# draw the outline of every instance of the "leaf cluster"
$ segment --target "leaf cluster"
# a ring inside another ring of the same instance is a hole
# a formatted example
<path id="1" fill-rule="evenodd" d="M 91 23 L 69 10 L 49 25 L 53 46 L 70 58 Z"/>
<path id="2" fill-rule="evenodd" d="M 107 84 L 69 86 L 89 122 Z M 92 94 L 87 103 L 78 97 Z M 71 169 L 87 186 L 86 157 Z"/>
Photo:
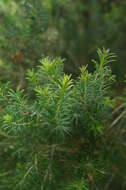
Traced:
<path id="1" fill-rule="evenodd" d="M 99 60 L 95 64 L 95 70 L 93 73 L 89 73 L 87 67 L 83 66 L 80 69 L 80 76 L 76 79 L 72 79 L 71 75 L 64 74 L 63 69 L 63 62 L 61 58 L 58 58 L 54 60 L 47 58 L 41 60 L 40 65 L 36 69 L 28 70 L 27 74 L 27 78 L 29 82 L 29 88 L 27 91 L 19 89 L 15 90 L 10 89 L 8 85 L 1 87 L 0 92 L 1 96 L 0 100 L 1 104 L 0 119 L 0 134 L 1 138 L 0 143 L 1 164 L 4 160 L 4 164 L 0 165 L 0 189 L 13 190 L 21 189 L 22 190 L 32 189 L 51 190 L 55 189 L 72 190 L 84 190 L 101 188 L 102 185 L 105 184 L 111 175 L 112 167 L 110 163 L 109 157 L 104 157 L 108 149 L 103 150 L 102 147 L 104 143 L 105 133 L 108 123 L 106 120 L 108 117 L 112 108 L 112 101 L 108 95 L 110 84 L 114 81 L 114 77 L 108 64 L 116 56 L 103 48 L 101 51 L 99 48 L 97 52 Z"/>

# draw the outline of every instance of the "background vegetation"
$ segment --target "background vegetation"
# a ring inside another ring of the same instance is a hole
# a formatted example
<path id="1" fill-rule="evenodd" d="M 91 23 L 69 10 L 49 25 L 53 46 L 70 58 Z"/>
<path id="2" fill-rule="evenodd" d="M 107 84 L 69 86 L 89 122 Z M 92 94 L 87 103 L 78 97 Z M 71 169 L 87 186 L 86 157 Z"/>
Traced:
<path id="1" fill-rule="evenodd" d="M 126 144 L 125 135 L 126 116 L 125 79 L 126 69 L 125 65 L 126 55 L 126 40 L 125 36 L 126 32 L 126 1 L 112 0 L 47 0 L 1 0 L 0 3 L 0 190 L 39 190 L 112 190 L 126 190 L 126 153 L 125 148 Z"/>
<path id="2" fill-rule="evenodd" d="M 50 56 L 54 58 L 60 56 L 66 59 L 65 64 L 65 71 L 72 73 L 75 75 L 79 74 L 78 66 L 88 63 L 92 71 L 92 65 L 89 60 L 93 58 L 97 49 L 103 47 L 109 48 L 118 55 L 119 64 L 115 63 L 112 65 L 113 71 L 117 75 L 119 79 L 122 79 L 125 73 L 125 62 L 126 56 L 125 52 L 126 48 L 125 46 L 126 42 L 125 34 L 126 30 L 126 20 L 125 16 L 126 2 L 125 0 L 120 1 L 116 0 L 101 0 L 100 2 L 97 0 L 80 0 L 76 1 L 70 0 L 36 0 L 38 1 L 30 0 L 1 0 L 0 5 L 0 15 L 1 19 L 0 28 L 0 50 L 1 68 L 3 75 L 0 76 L 2 80 L 7 77 L 11 80 L 13 79 L 17 82 L 23 83 L 24 74 L 26 69 L 34 65 L 38 64 L 38 60 L 43 56 Z"/>

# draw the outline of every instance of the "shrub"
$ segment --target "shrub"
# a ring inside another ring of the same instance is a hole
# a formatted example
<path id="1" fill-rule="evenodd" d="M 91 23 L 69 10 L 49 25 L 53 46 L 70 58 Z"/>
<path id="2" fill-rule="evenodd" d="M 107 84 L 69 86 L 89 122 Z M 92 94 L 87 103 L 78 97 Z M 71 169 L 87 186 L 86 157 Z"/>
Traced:
<path id="1" fill-rule="evenodd" d="M 51 190 L 55 189 L 68 190 L 80 190 L 103 189 L 109 189 L 114 173 L 118 167 L 117 164 L 113 163 L 113 158 L 111 158 L 111 151 L 108 151 L 110 146 L 106 140 L 106 130 L 109 125 L 109 116 L 114 105 L 114 101 L 109 96 L 109 89 L 115 77 L 113 76 L 108 63 L 112 61 L 115 55 L 104 49 L 102 50 L 98 49 L 97 54 L 98 52 L 99 61 L 93 61 L 95 64 L 95 70 L 93 73 L 89 73 L 86 66 L 82 66 L 80 75 L 77 79 L 73 80 L 71 75 L 64 74 L 63 69 L 63 61 L 59 58 L 52 60 L 48 58 L 42 59 L 40 66 L 27 72 L 27 78 L 29 82 L 29 88 L 25 90 L 19 89 L 19 88 L 15 91 L 9 88 L 9 83 L 5 86 L 1 85 L 0 92 L 0 102 L 1 106 L 0 117 L 0 154 L 1 158 L 0 173 L 0 189 L 12 190 L 30 190 Z"/>

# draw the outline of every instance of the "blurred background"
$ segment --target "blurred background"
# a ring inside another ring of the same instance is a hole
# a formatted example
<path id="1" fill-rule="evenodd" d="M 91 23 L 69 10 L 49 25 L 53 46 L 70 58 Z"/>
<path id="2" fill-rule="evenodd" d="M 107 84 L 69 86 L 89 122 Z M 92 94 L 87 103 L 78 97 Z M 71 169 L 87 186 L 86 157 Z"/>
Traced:
<path id="1" fill-rule="evenodd" d="M 26 69 L 38 65 L 40 59 L 45 56 L 54 57 L 60 56 L 65 59 L 65 72 L 72 73 L 74 77 L 78 74 L 79 68 L 82 64 L 89 64 L 89 69 L 93 71 L 93 64 L 91 61 L 96 55 L 97 48 L 105 47 L 112 49 L 110 50 L 118 55 L 117 61 L 112 64 L 113 73 L 116 74 L 121 88 L 121 82 L 123 79 L 126 72 L 125 59 L 126 61 L 126 0 L 53 0 L 0 0 L 0 80 L 4 82 L 8 81 L 12 81 L 14 85 L 25 85 L 25 75 Z"/>

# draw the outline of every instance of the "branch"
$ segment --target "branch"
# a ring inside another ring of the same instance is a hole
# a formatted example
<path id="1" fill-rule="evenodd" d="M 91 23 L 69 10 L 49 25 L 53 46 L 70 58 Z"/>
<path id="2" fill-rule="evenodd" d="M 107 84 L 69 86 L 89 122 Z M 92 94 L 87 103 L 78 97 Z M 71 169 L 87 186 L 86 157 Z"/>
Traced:
<path id="1" fill-rule="evenodd" d="M 124 110 L 112 123 L 109 127 L 108 130 L 109 130 L 118 123 L 121 118 L 126 114 L 126 110 Z"/>
<path id="2" fill-rule="evenodd" d="M 45 172 L 44 179 L 43 177 L 43 182 L 41 186 L 41 190 L 43 190 L 44 189 L 44 185 L 46 181 L 48 176 L 49 176 L 51 171 L 52 165 L 53 160 L 55 151 L 56 149 L 56 145 L 52 145 L 51 154 L 50 162 Z"/>

